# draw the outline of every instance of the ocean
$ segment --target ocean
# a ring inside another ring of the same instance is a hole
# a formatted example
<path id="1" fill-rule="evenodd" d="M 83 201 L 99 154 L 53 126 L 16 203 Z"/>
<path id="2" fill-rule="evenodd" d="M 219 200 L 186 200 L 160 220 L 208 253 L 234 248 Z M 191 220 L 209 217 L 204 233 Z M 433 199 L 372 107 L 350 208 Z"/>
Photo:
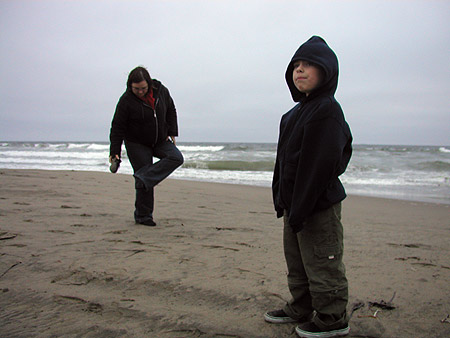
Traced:
<path id="1" fill-rule="evenodd" d="M 407 200 L 450 204 L 450 146 L 414 146 L 392 145 L 354 145 L 353 155 L 347 170 L 341 177 L 348 194 L 391 198 Z M 190 143 L 182 142 L 177 144 L 185 159 L 185 164 L 169 177 L 176 179 L 262 186 L 270 187 L 271 183 L 276 152 L 276 143 Z M 0 168 L 11 169 L 75 170 L 109 172 L 109 144 L 105 142 L 0 142 Z M 123 149 L 123 161 L 118 173 L 130 175 L 133 171 Z"/>

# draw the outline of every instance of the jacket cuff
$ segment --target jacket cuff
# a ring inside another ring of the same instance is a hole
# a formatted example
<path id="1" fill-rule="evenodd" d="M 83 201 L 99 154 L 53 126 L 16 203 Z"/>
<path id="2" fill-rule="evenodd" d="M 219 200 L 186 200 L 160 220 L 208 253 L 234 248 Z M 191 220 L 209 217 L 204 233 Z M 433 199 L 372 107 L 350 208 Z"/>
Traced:
<path id="1" fill-rule="evenodd" d="M 110 149 L 110 156 L 120 155 L 119 156 L 120 159 L 121 157 L 121 149 Z"/>
<path id="2" fill-rule="evenodd" d="M 284 213 L 284 210 L 277 210 L 277 218 L 279 218 L 283 217 Z"/>
<path id="3" fill-rule="evenodd" d="M 306 224 L 306 220 L 304 219 L 298 222 L 299 223 L 293 224 L 289 223 L 294 233 L 298 233 L 299 232 L 304 228 Z"/>

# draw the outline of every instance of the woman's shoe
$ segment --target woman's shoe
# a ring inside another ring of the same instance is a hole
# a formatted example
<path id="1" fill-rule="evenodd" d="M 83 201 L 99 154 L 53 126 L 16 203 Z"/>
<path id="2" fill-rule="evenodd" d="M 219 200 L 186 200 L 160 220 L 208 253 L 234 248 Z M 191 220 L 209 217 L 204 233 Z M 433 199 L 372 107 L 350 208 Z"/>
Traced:
<path id="1" fill-rule="evenodd" d="M 136 221 L 137 224 L 140 224 L 150 226 L 156 226 L 156 223 L 151 219 L 147 219 L 149 220 L 141 221 Z"/>
<path id="2" fill-rule="evenodd" d="M 113 158 L 110 166 L 110 170 L 112 173 L 116 173 L 118 171 L 121 161 L 120 159 L 114 158 Z"/>

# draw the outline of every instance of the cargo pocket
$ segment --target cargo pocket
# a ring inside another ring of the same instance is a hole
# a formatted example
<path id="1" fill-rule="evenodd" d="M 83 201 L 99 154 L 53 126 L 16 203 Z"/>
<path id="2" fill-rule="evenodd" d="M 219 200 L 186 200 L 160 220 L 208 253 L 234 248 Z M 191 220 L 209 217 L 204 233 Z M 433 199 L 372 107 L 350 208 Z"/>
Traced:
<path id="1" fill-rule="evenodd" d="M 334 245 L 324 246 L 314 246 L 315 265 L 314 270 L 315 274 L 314 279 L 314 285 L 311 289 L 311 291 L 320 292 L 328 292 L 341 289 L 347 285 L 347 281 L 345 275 L 345 268 L 342 262 L 342 247 L 338 244 Z"/>
<path id="2" fill-rule="evenodd" d="M 341 249 L 340 245 L 336 244 L 337 245 L 327 246 L 315 246 L 314 249 L 314 253 L 318 258 L 322 259 L 333 260 L 337 258 L 342 252 L 342 247 Z"/>

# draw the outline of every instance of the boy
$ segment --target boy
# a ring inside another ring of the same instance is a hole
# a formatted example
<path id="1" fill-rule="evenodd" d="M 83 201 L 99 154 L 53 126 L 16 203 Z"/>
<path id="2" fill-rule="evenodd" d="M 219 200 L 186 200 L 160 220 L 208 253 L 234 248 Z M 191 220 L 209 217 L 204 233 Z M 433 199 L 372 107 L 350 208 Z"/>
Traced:
<path id="1" fill-rule="evenodd" d="M 299 322 L 295 332 L 301 337 L 332 337 L 348 335 L 349 329 L 346 308 L 348 300 L 348 285 L 342 260 L 343 254 L 343 228 L 341 222 L 341 202 L 347 195 L 338 177 L 344 172 L 350 159 L 352 151 L 352 136 L 340 106 L 334 97 L 338 82 L 338 61 L 335 54 L 321 37 L 313 36 L 297 50 L 287 68 L 286 80 L 294 102 L 300 102 L 282 117 L 272 186 L 274 206 L 278 217 L 284 216 L 283 244 L 288 271 L 288 285 L 292 298 L 282 309 L 268 312 L 264 315 L 265 320 L 272 323 Z"/>

